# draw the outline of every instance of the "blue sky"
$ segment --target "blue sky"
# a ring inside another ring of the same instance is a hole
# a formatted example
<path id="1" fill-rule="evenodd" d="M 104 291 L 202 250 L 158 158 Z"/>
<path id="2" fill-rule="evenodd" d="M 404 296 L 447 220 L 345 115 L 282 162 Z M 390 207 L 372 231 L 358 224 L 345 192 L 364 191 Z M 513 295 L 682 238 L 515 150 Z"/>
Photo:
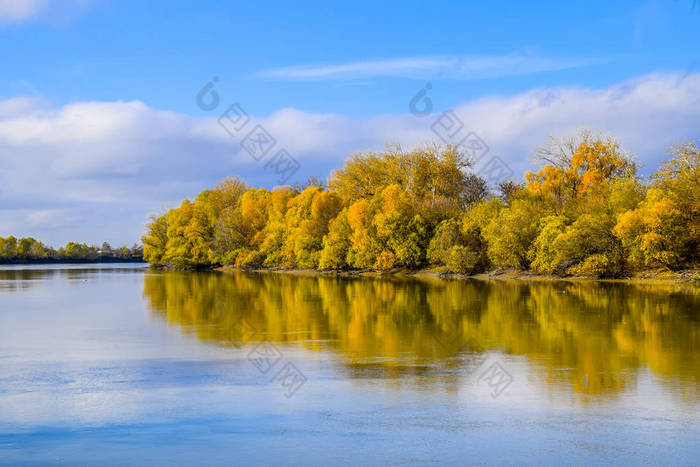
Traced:
<path id="1" fill-rule="evenodd" d="M 191 2 L 88 0 L 0 0 L 0 235 L 31 235 L 56 245 L 71 239 L 89 242 L 133 243 L 139 236 L 148 213 L 166 208 L 230 175 L 239 175 L 254 185 L 273 187 L 280 180 L 240 149 L 240 144 L 216 123 L 225 106 L 236 102 L 300 162 L 294 177 L 302 181 L 311 174 L 325 176 L 353 151 L 380 149 L 387 141 L 412 146 L 435 138 L 429 128 L 442 111 L 453 109 L 469 130 L 476 132 L 518 177 L 533 165 L 528 157 L 536 145 L 545 143 L 549 134 L 567 134 L 582 126 L 614 134 L 639 161 L 644 175 L 651 172 L 673 142 L 700 138 L 700 2 L 692 0 L 585 2 L 350 2 L 342 6 L 327 2 Z M 214 75 L 221 106 L 210 112 L 197 107 L 194 96 Z M 409 112 L 409 101 L 429 82 L 433 114 L 420 119 Z"/>

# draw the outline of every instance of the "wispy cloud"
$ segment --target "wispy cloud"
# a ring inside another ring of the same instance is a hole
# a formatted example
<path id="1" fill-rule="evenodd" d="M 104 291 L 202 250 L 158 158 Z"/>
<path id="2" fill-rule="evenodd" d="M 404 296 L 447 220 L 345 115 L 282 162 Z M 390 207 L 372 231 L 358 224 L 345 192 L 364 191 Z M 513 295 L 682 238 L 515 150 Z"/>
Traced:
<path id="1" fill-rule="evenodd" d="M 48 0 L 0 0 L 0 21 L 11 22 L 18 22 L 25 21 L 44 9 L 49 4 Z"/>
<path id="2" fill-rule="evenodd" d="M 0 23 L 20 23 L 30 20 L 51 9 L 60 16 L 65 16 L 67 9 L 80 8 L 87 6 L 92 0 L 0 0 Z"/>
<path id="3" fill-rule="evenodd" d="M 602 59 L 568 58 L 551 58 L 512 54 L 499 56 L 445 56 L 411 57 L 381 60 L 360 61 L 333 65 L 301 65 L 264 70 L 255 74 L 256 77 L 284 80 L 309 81 L 363 79 L 377 77 L 393 77 L 419 79 L 433 79 L 437 78 L 461 80 L 480 79 L 554 71 L 586 66 L 601 63 Z"/>

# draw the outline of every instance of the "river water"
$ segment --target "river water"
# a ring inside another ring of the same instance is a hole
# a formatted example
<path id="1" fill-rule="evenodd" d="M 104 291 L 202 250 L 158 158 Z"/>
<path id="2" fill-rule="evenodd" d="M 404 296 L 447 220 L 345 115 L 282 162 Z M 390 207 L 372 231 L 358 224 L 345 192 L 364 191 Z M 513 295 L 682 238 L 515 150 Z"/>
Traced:
<path id="1" fill-rule="evenodd" d="M 697 465 L 700 461 L 700 290 L 686 285 L 582 282 L 428 281 L 397 279 L 306 277 L 266 273 L 157 272 L 138 264 L 10 266 L 0 268 L 0 465 L 326 465 L 349 464 L 467 465 L 598 464 Z"/>

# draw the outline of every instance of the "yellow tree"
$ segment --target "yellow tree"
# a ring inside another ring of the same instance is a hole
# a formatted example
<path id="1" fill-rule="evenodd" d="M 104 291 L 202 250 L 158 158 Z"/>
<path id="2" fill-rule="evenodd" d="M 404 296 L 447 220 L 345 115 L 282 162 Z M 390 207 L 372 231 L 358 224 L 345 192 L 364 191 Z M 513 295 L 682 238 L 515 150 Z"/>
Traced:
<path id="1" fill-rule="evenodd" d="M 164 261 L 168 264 L 180 267 L 195 266 L 190 260 L 189 246 L 185 235 L 185 231 L 189 224 L 194 210 L 193 203 L 186 198 L 181 204 L 179 208 L 174 208 L 168 211 L 168 222 L 166 251 Z"/>
<path id="2" fill-rule="evenodd" d="M 550 153 L 544 158 L 554 163 L 545 166 L 536 173 L 526 173 L 525 193 L 540 201 L 545 216 L 541 216 L 537 235 L 527 254 L 534 270 L 546 273 L 570 273 L 580 275 L 618 275 L 624 268 L 624 256 L 621 242 L 612 232 L 618 215 L 625 210 L 635 206 L 639 202 L 643 190 L 636 178 L 636 165 L 613 140 L 596 139 L 585 133 L 578 143 L 558 147 L 559 152 Z"/>
<path id="3" fill-rule="evenodd" d="M 286 233 L 286 227 L 285 220 L 289 202 L 297 193 L 286 187 L 272 191 L 267 211 L 268 218 L 265 228 L 259 233 L 260 243 L 258 250 L 264 258 L 263 262 L 263 266 L 268 267 L 282 266 L 282 248 L 285 241 Z"/>
<path id="4" fill-rule="evenodd" d="M 196 198 L 193 204 L 191 218 L 184 230 L 184 235 L 186 240 L 188 261 L 194 265 L 210 265 L 214 260 L 214 253 L 212 244 L 214 235 L 214 226 L 219 216 L 220 203 L 218 201 L 216 191 L 208 190 L 203 190 Z"/>
<path id="5" fill-rule="evenodd" d="M 379 269 L 388 269 L 395 265 L 413 268 L 417 267 L 424 263 L 429 239 L 429 227 L 427 222 L 414 208 L 408 195 L 397 185 L 390 185 L 382 191 L 380 196 L 381 208 L 374 216 L 373 221 L 378 238 L 381 244 L 386 245 L 377 260 L 375 267 Z"/>
<path id="6" fill-rule="evenodd" d="M 493 217 L 482 230 L 482 234 L 487 244 L 487 250 L 488 258 L 493 265 L 500 267 L 506 267 L 527 268 L 529 264 L 528 252 L 532 243 L 539 233 L 539 220 L 549 214 L 536 200 L 529 196 L 524 196 L 513 200 L 511 204 L 500 210 L 497 216 Z"/>
<path id="7" fill-rule="evenodd" d="M 319 269 L 343 269 L 348 267 L 347 257 L 351 244 L 352 229 L 348 221 L 348 208 L 344 208 L 329 224 L 329 230 L 323 239 L 323 247 L 319 261 Z"/>
<path id="8" fill-rule="evenodd" d="M 146 226 L 146 232 L 141 239 L 144 246 L 143 253 L 143 259 L 148 262 L 155 265 L 161 265 L 165 264 L 166 250 L 168 238 L 168 215 L 166 213 L 159 216 L 155 214 L 150 215 L 150 221 Z"/>
<path id="9" fill-rule="evenodd" d="M 653 184 L 638 208 L 630 210 L 620 215 L 614 232 L 628 249 L 630 261 L 637 266 L 663 266 L 671 268 L 697 265 L 700 260 L 700 151 L 692 142 L 673 148 L 674 157 L 664 164 L 652 177 Z"/>
<path id="10" fill-rule="evenodd" d="M 342 202 L 338 194 L 325 192 L 321 186 L 310 186 L 288 202 L 288 209 L 286 215 L 286 230 L 287 234 L 282 251 L 284 265 L 291 267 L 296 266 L 304 268 L 314 268 L 318 266 L 323 246 L 323 237 L 327 234 L 330 220 L 334 218 L 342 208 Z"/>
<path id="11" fill-rule="evenodd" d="M 373 218 L 377 209 L 376 202 L 371 202 L 375 200 L 360 199 L 349 206 L 347 216 L 348 224 L 352 230 L 350 247 L 348 251 L 347 261 L 350 266 L 356 268 L 372 268 L 383 249 L 377 238 L 376 229 L 373 223 Z"/>
<path id="12" fill-rule="evenodd" d="M 461 197 L 469 180 L 464 170 L 471 165 L 471 161 L 455 146 L 426 146 L 410 151 L 405 151 L 398 147 L 393 147 L 382 153 L 373 152 L 353 154 L 345 163 L 344 167 L 332 173 L 329 185 L 330 191 L 336 192 L 344 199 L 350 202 L 370 198 L 380 193 L 390 185 L 398 185 L 409 197 L 412 203 L 436 205 L 446 202 L 456 206 L 461 204 Z"/>

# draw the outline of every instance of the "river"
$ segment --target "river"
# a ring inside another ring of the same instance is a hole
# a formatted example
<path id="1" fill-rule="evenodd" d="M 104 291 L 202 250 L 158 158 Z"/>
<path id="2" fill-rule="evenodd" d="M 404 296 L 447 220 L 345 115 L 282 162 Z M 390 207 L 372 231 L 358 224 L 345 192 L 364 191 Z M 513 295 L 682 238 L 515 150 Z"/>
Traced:
<path id="1" fill-rule="evenodd" d="M 539 282 L 308 277 L 268 273 L 160 272 L 138 264 L 5 266 L 0 269 L 0 465 L 238 465 L 345 465 L 600 464 L 692 465 L 700 462 L 700 290 L 682 284 L 637 284 L 575 281 Z"/>

